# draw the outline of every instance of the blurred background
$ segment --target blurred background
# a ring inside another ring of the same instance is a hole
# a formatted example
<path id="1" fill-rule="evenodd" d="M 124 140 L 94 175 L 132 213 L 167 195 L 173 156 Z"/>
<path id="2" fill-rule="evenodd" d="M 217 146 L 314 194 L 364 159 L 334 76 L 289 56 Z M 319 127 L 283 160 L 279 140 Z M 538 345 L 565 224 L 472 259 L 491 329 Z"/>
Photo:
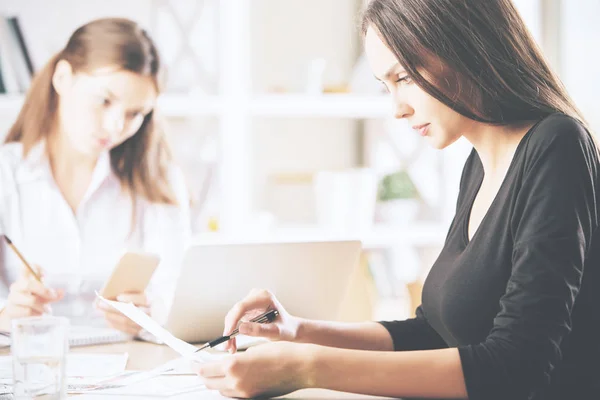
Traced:
<path id="1" fill-rule="evenodd" d="M 52 55 L 64 46 L 70 34 L 79 26 L 98 17 L 123 16 L 139 22 L 154 38 L 168 67 L 168 85 L 157 106 L 166 119 L 170 140 L 178 161 L 186 174 L 193 201 L 192 225 L 196 240 L 290 240 L 356 236 L 363 241 L 364 252 L 360 271 L 353 282 L 353 302 L 348 319 L 403 318 L 411 314 L 420 297 L 420 285 L 441 246 L 453 214 L 461 168 L 471 146 L 462 141 L 442 152 L 429 148 L 407 125 L 391 118 L 391 104 L 365 63 L 358 27 L 359 15 L 367 0 L 105 0 L 98 2 L 75 0 L 0 0 L 0 66 L 19 62 L 29 70 L 39 70 Z M 532 33 L 595 131 L 600 130 L 596 96 L 600 91 L 599 67 L 600 61 L 600 0 L 514 0 Z M 0 96 L 0 136 L 5 134 L 18 113 L 30 76 L 17 73 L 12 77 L 4 76 Z"/>

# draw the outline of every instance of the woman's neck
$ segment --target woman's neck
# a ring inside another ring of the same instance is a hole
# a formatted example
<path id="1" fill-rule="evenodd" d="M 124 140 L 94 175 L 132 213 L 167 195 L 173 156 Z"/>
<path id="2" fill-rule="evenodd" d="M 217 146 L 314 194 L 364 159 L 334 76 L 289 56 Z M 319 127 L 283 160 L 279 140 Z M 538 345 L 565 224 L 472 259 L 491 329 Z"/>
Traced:
<path id="1" fill-rule="evenodd" d="M 75 215 L 81 203 L 90 184 L 97 161 L 98 157 L 87 154 L 83 154 L 70 145 L 64 135 L 59 134 L 48 137 L 47 143 L 48 155 L 53 177 L 66 202 Z"/>
<path id="2" fill-rule="evenodd" d="M 505 126 L 496 126 L 480 123 L 475 123 L 472 130 L 464 134 L 465 138 L 473 145 L 479 156 L 482 162 L 485 174 L 491 176 L 497 173 L 504 173 L 509 166 L 519 143 L 533 125 L 532 121 L 517 125 Z"/>
<path id="3" fill-rule="evenodd" d="M 56 132 L 49 136 L 47 142 L 47 150 L 50 163 L 53 174 L 63 176 L 66 174 L 71 175 L 77 172 L 85 174 L 93 172 L 98 159 L 98 155 L 85 154 L 78 151 L 70 144 L 64 134 L 60 132 Z"/>

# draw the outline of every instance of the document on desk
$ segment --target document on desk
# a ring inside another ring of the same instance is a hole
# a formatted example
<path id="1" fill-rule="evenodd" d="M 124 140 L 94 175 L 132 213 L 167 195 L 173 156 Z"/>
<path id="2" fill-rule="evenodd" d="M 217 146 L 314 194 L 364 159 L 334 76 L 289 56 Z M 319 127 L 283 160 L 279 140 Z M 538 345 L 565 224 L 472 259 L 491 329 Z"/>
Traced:
<path id="1" fill-rule="evenodd" d="M 157 376 L 150 379 L 125 386 L 112 388 L 89 392 L 84 393 L 91 398 L 95 395 L 95 399 L 102 398 L 111 398 L 108 396 L 120 396 L 117 398 L 128 396 L 140 398 L 151 398 L 155 397 L 162 398 L 182 395 L 188 393 L 194 393 L 196 394 L 193 398 L 197 399 L 198 392 L 209 392 L 201 380 L 196 376 Z"/>
<path id="2" fill-rule="evenodd" d="M 126 303 L 109 300 L 97 294 L 98 298 L 102 301 L 108 304 L 126 316 L 146 330 L 182 356 L 197 362 L 204 362 L 220 358 L 204 351 L 196 352 L 197 348 L 194 346 L 176 337 L 161 326 L 143 311 L 131 303 Z"/>
<path id="3" fill-rule="evenodd" d="M 125 370 L 128 358 L 128 353 L 116 354 L 97 354 L 75 353 L 67 354 L 66 373 L 69 380 L 76 380 L 84 378 L 100 378 L 122 374 Z M 0 379 L 5 378 L 12 378 L 12 356 L 0 356 Z"/>

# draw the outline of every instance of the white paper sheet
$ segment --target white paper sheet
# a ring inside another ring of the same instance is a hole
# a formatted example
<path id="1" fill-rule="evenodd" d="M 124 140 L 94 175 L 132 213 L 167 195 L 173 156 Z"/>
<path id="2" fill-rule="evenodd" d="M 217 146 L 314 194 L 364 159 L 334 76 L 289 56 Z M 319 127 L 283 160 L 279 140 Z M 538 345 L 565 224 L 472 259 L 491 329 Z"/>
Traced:
<path id="1" fill-rule="evenodd" d="M 118 388 L 99 390 L 92 392 L 88 392 L 87 395 L 100 396 L 133 396 L 145 398 L 158 397 L 168 397 L 193 392 L 199 392 L 207 391 L 199 377 L 195 376 L 158 376 L 151 379 L 141 382 Z"/>
<path id="2" fill-rule="evenodd" d="M 161 326 L 143 311 L 138 308 L 133 304 L 109 300 L 97 294 L 98 298 L 102 301 L 116 309 L 156 337 L 182 356 L 197 362 L 203 362 L 212 360 L 219 358 L 209 353 L 202 351 L 198 353 L 196 347 L 176 337 Z"/>
<path id="3" fill-rule="evenodd" d="M 71 353 L 67 355 L 66 369 L 67 377 L 72 378 L 95 378 L 111 376 L 119 374 L 125 371 L 128 358 L 128 353 L 118 354 L 98 354 L 76 353 Z M 12 356 L 0 356 L 0 378 L 12 378 Z"/>

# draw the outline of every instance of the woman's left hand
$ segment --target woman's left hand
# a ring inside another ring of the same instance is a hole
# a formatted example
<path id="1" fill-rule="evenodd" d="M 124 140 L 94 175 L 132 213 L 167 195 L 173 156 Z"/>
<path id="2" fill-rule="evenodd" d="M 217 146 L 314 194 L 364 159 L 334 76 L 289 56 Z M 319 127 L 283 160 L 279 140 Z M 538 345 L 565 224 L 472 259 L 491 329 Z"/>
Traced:
<path id="1" fill-rule="evenodd" d="M 107 323 L 113 328 L 134 336 L 139 334 L 141 327 L 119 311 L 107 304 L 101 301 L 96 301 L 96 308 L 103 312 Z M 125 293 L 117 296 L 116 300 L 121 302 L 132 303 L 148 314 L 150 314 L 150 310 L 147 297 L 144 292 L 136 292 L 134 293 Z"/>
<path id="2" fill-rule="evenodd" d="M 290 393 L 300 389 L 310 387 L 311 376 L 313 376 L 312 363 L 313 345 L 284 342 L 273 342 L 254 346 L 245 351 L 228 356 L 220 360 L 201 363 L 193 363 L 193 369 L 202 379 L 208 389 L 217 390 L 224 396 L 240 398 L 250 398 L 260 396 L 275 397 Z"/>

